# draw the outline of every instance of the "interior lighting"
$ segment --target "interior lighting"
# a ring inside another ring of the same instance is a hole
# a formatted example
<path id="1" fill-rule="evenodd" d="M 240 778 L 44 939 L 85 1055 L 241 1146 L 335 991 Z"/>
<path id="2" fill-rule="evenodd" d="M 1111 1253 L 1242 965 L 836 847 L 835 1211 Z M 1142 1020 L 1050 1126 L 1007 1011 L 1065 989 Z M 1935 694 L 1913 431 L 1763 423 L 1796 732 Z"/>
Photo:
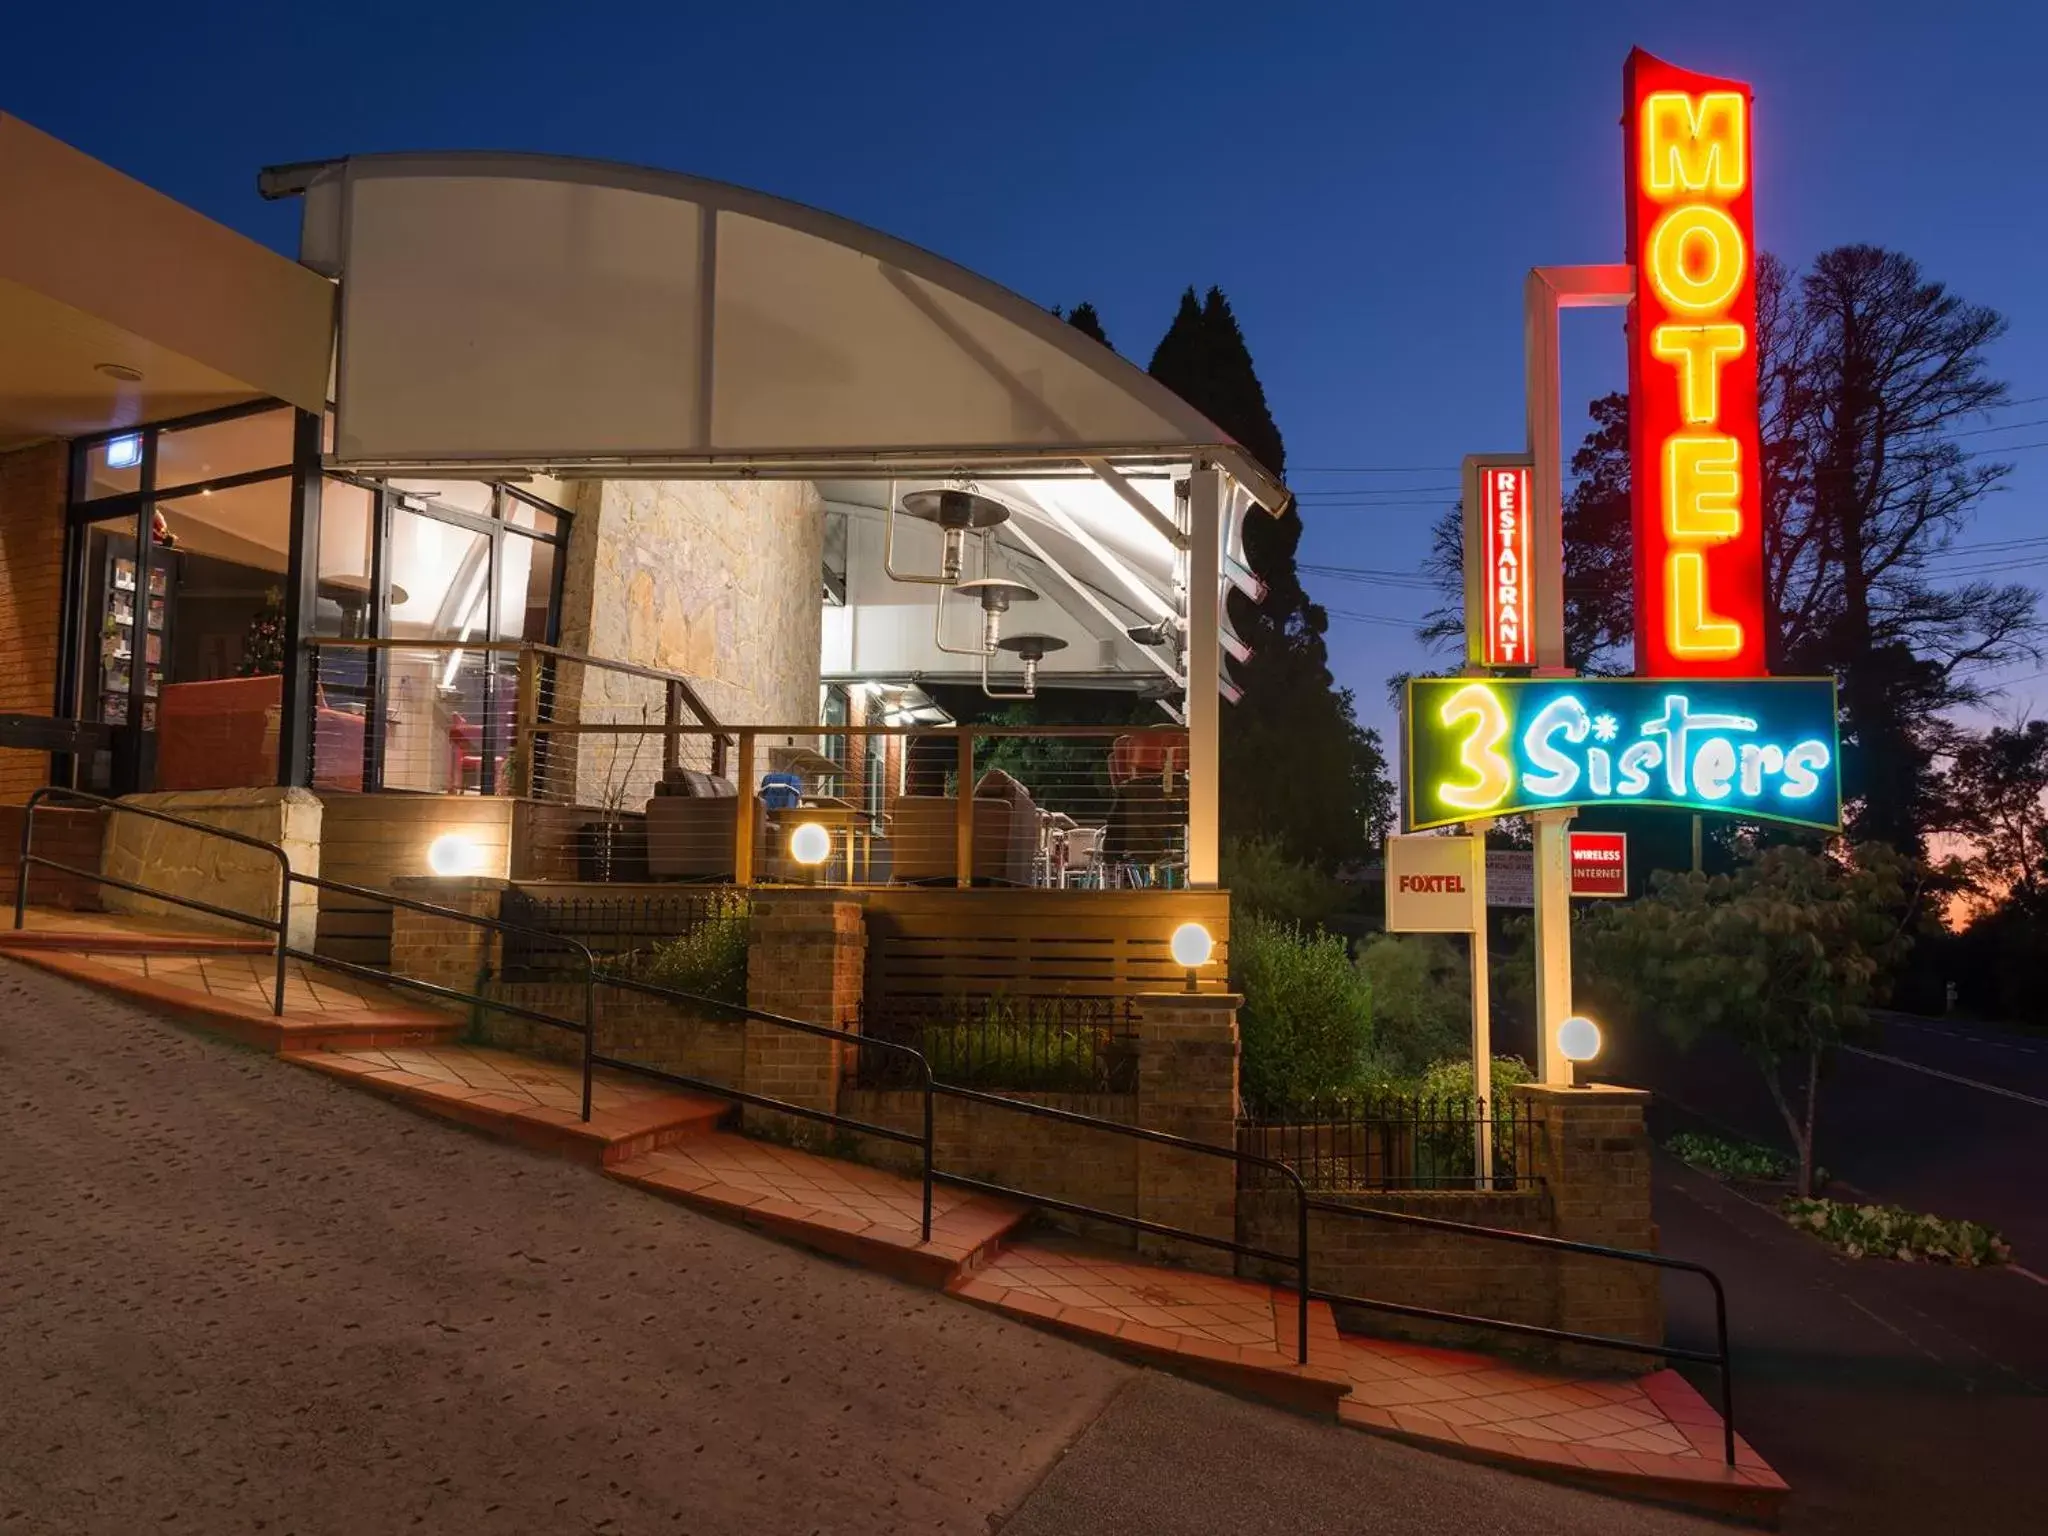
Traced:
<path id="1" fill-rule="evenodd" d="M 142 456 L 142 442 L 140 434 L 129 434 L 108 440 L 106 447 L 106 464 L 109 469 L 127 469 L 139 466 Z"/>

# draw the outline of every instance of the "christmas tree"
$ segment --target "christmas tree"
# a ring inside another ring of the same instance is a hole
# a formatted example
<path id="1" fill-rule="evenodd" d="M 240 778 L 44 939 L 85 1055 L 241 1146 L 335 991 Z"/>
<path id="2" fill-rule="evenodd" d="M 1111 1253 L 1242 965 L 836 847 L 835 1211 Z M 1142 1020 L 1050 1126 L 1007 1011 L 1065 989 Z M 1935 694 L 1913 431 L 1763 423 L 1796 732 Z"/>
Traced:
<path id="1" fill-rule="evenodd" d="M 250 621 L 244 637 L 243 658 L 239 671 L 240 676 L 264 676 L 281 674 L 284 667 L 285 643 L 285 626 L 281 590 L 273 588 L 266 593 L 264 606 L 257 611 Z"/>

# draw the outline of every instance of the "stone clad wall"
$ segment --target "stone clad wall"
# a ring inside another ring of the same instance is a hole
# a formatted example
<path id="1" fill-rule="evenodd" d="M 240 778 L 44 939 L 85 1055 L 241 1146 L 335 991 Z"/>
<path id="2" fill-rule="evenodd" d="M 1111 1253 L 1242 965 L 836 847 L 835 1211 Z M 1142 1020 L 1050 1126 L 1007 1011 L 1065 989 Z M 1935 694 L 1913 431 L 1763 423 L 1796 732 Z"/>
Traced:
<path id="1" fill-rule="evenodd" d="M 789 724 L 817 718 L 824 514 L 814 485 L 798 481 L 611 481 L 580 486 L 564 577 L 561 635 L 564 648 L 687 675 L 714 715 L 727 724 Z M 581 740 L 575 798 L 583 804 L 603 804 L 609 790 L 629 809 L 644 803 L 661 768 L 660 741 L 590 736 Z M 663 688 L 656 682 L 592 669 L 566 668 L 558 686 L 558 714 L 577 712 L 585 722 L 662 720 Z M 704 767 L 702 740 L 685 745 L 685 763 Z"/>
<path id="2" fill-rule="evenodd" d="M 205 833 L 142 817 L 110 814 L 101 850 L 101 873 L 133 883 L 176 892 L 233 911 L 275 919 L 279 900 L 279 868 L 274 857 Z M 322 801 L 312 791 L 300 788 L 267 787 L 140 794 L 122 802 L 165 812 L 280 845 L 296 873 L 320 874 Z M 243 937 L 258 935 L 260 929 L 106 886 L 101 900 L 108 911 L 169 917 Z M 299 887 L 292 895 L 290 942 L 309 951 L 314 946 L 318 914 L 314 891 Z"/>

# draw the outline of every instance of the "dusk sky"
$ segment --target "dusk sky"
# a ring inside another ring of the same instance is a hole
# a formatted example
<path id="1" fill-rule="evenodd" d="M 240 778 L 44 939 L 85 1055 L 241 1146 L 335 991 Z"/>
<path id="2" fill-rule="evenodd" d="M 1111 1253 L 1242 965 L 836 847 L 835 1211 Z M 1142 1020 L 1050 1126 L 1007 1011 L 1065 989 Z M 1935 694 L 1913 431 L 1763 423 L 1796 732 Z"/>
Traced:
<path id="1" fill-rule="evenodd" d="M 1982 570 L 1967 546 L 2022 539 L 1989 557 L 2021 580 L 2048 575 L 2048 291 L 2048 128 L 2039 76 L 2048 18 L 2018 3 L 1424 5 L 962 5 L 414 4 L 159 4 L 25 7 L 9 24 L 0 107 L 270 245 L 295 250 L 297 206 L 259 202 L 254 173 L 266 163 L 408 148 L 510 148 L 625 160 L 742 183 L 852 217 L 956 260 L 1044 305 L 1095 302 L 1117 347 L 1143 365 L 1185 286 L 1222 285 L 1234 303 L 1288 446 L 1288 481 L 1303 499 L 1303 562 L 1363 569 L 1364 579 L 1309 578 L 1332 612 L 1331 654 L 1366 723 L 1388 730 L 1387 675 L 1429 663 L 1407 631 L 1430 598 L 1397 574 L 1416 570 L 1463 453 L 1522 446 L 1520 280 L 1530 265 L 1622 260 L 1620 69 L 1630 46 L 1754 84 L 1758 239 L 1795 265 L 1833 244 L 1864 240 L 1901 249 L 1967 299 L 1997 307 L 2012 323 L 1993 360 L 2014 401 L 1967 441 L 2016 466 L 1946 565 Z M 1582 429 L 1584 401 L 1621 379 L 1620 318 L 1576 316 L 1566 326 L 1567 455 Z M 2038 663 L 2026 663 L 2004 713 L 2048 699 Z"/>

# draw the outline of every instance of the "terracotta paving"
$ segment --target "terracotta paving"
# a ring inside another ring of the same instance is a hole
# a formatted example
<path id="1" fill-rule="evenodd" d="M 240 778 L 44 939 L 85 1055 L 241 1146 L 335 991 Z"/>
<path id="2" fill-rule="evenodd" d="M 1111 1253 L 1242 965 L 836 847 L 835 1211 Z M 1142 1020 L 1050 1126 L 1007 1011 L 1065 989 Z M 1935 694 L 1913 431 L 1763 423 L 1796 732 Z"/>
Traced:
<path id="1" fill-rule="evenodd" d="M 581 1119 L 581 1068 L 493 1049 L 445 1043 L 411 1047 L 333 1049 L 287 1053 L 283 1059 L 395 1097 L 438 1114 L 605 1165 L 637 1157 L 677 1139 L 701 1133 L 730 1111 L 727 1103 L 602 1070 L 593 1075 L 591 1120 Z"/>
<path id="2" fill-rule="evenodd" d="M 133 916 L 110 913 L 31 907 L 25 913 L 25 927 L 0 926 L 0 950 L 17 947 L 165 949 L 273 952 L 273 939 L 253 927 L 238 934 L 167 916 Z"/>
<path id="3" fill-rule="evenodd" d="M 1339 1337 L 1329 1307 L 1312 1301 L 1309 1312 L 1310 1358 L 1305 1366 L 1299 1361 L 1297 1308 L 1292 1294 L 1261 1283 L 1156 1265 L 1052 1239 L 1008 1245 L 985 1266 L 948 1287 L 955 1295 L 1161 1363 L 1179 1366 L 1290 1405 L 1335 1414 L 1350 1384 L 1333 1363 Z"/>
<path id="4" fill-rule="evenodd" d="M 1787 1485 L 1739 1438 L 1735 1468 L 1724 1464 L 1720 1416 L 1680 1375 L 1667 1370 L 1636 1380 L 1540 1370 L 1478 1354 L 1340 1334 L 1327 1305 L 1310 1303 L 1308 1364 L 1298 1361 L 1296 1300 L 1286 1288 L 1159 1265 L 1057 1239 L 1010 1241 L 1030 1212 L 1006 1202 L 936 1186 L 931 1244 L 921 1243 L 919 1180 L 715 1129 L 732 1105 L 605 1070 L 594 1076 L 592 1121 L 580 1120 L 580 1068 L 453 1042 L 459 1023 L 382 987 L 290 961 L 285 1018 L 271 1016 L 271 957 L 172 923 L 95 914 L 30 912 L 30 938 L 9 944 L 0 929 L 0 952 L 271 1046 L 290 1061 L 462 1122 L 599 1165 L 626 1182 L 1115 1350 L 1442 1451 L 1597 1487 L 1770 1520 L 1783 1502 Z"/>
<path id="5" fill-rule="evenodd" d="M 15 948 L 0 944 L 17 961 L 128 996 L 263 1048 L 280 1051 L 312 1049 L 327 1045 L 414 1045 L 450 1038 L 461 1029 L 454 1014 L 421 1007 L 400 991 L 380 987 L 322 967 L 287 961 L 285 1015 L 273 1015 L 274 962 L 271 956 L 229 951 L 128 950 L 40 946 Z"/>
<path id="6" fill-rule="evenodd" d="M 1681 1376 L 1668 1370 L 1637 1380 L 1543 1370 L 1466 1352 L 1338 1333 L 1327 1307 L 1311 1303 L 1309 1373 L 1342 1382 L 1334 1409 L 1342 1422 L 1429 1443 L 1432 1447 L 1558 1477 L 1677 1498 L 1737 1513 L 1770 1513 L 1786 1486 L 1738 1436 L 1736 1467 L 1725 1465 L 1720 1416 Z M 1068 1244 L 1033 1242 L 1012 1245 L 952 1290 L 968 1299 L 1205 1374 L 1223 1374 L 1264 1395 L 1299 1398 L 1306 1389 L 1284 1379 L 1297 1374 L 1296 1308 L 1288 1291 L 1237 1279 L 1154 1266 Z"/>
<path id="7" fill-rule="evenodd" d="M 693 1138 L 609 1168 L 613 1176 L 678 1200 L 772 1229 L 813 1246 L 870 1264 L 922 1284 L 943 1285 L 971 1267 L 1004 1235 L 1024 1220 L 1029 1212 L 1010 1203 L 935 1185 L 931 1244 L 921 1244 L 922 1181 L 760 1140 L 723 1133 Z"/>

